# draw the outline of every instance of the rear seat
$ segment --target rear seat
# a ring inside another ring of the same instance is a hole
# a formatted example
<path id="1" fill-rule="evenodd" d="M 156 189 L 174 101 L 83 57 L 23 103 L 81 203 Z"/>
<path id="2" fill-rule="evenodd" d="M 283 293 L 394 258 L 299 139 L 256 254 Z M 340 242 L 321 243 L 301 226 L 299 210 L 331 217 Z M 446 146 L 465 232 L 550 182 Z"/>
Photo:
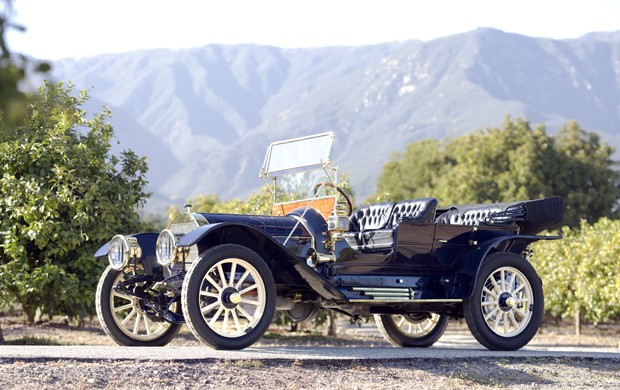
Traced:
<path id="1" fill-rule="evenodd" d="M 385 202 L 364 206 L 359 208 L 351 215 L 350 220 L 351 231 L 344 234 L 344 238 L 351 247 L 357 250 L 379 250 L 393 247 L 394 231 L 403 220 L 407 220 L 421 222 L 430 222 L 433 220 L 438 201 L 434 198 L 422 198 L 418 199 L 407 200 L 396 203 L 392 202 Z"/>
<path id="2" fill-rule="evenodd" d="M 446 209 L 441 210 L 437 210 L 437 216 L 434 222 L 442 224 L 465 225 L 473 226 L 486 225 L 510 225 L 514 222 L 524 220 L 526 213 L 525 202 L 511 202 L 509 203 L 502 203 L 474 205 L 462 205 L 450 206 Z"/>

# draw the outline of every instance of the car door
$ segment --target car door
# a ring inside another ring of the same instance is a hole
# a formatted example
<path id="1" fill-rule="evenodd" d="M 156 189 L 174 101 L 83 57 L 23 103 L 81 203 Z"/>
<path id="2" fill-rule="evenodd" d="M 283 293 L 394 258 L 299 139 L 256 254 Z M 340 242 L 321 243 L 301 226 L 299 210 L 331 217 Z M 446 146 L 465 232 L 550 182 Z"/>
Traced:
<path id="1" fill-rule="evenodd" d="M 448 270 L 452 268 L 456 263 L 473 245 L 472 236 L 475 229 L 473 226 L 442 224 L 436 224 L 435 229 L 432 254 L 429 257 L 428 267 L 435 269 Z"/>

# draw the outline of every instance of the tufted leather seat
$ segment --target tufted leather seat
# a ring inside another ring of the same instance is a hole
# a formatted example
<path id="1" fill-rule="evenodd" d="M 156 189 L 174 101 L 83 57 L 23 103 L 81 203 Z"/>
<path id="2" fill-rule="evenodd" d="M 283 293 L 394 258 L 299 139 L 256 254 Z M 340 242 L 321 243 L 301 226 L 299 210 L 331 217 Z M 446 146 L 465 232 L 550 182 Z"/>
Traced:
<path id="1" fill-rule="evenodd" d="M 393 247 L 394 231 L 402 220 L 409 220 L 421 222 L 426 222 L 431 221 L 434 216 L 437 203 L 437 199 L 433 198 L 423 198 L 402 201 L 397 203 L 391 202 L 385 202 L 364 206 L 357 209 L 350 218 L 350 224 L 352 231 L 344 234 L 345 239 L 352 248 L 359 250 L 374 250 L 387 249 Z"/>
<path id="2" fill-rule="evenodd" d="M 393 230 L 388 227 L 392 210 L 396 203 L 394 202 L 382 202 L 380 203 L 367 205 L 359 208 L 350 216 L 350 226 L 353 231 L 344 234 L 345 239 L 351 247 L 358 250 L 367 249 L 380 249 L 390 247 L 393 234 Z"/>
<path id="3" fill-rule="evenodd" d="M 383 229 L 387 227 L 392 210 L 396 203 L 394 202 L 381 202 L 383 203 L 372 204 L 358 208 L 350 217 L 350 222 L 352 230 L 357 231 L 361 231 Z"/>
<path id="4" fill-rule="evenodd" d="M 393 229 L 397 228 L 399 223 L 403 220 L 410 220 L 418 222 L 432 222 L 438 202 L 436 198 L 421 198 L 419 199 L 405 200 L 397 203 L 394 207 L 391 214 L 389 227 Z"/>
<path id="5" fill-rule="evenodd" d="M 467 205 L 451 206 L 437 217 L 434 222 L 444 224 L 464 225 L 477 226 L 482 224 L 491 225 L 509 225 L 518 220 L 524 220 L 526 211 L 525 202 L 513 202 L 511 203 L 499 203 L 484 205 Z"/>

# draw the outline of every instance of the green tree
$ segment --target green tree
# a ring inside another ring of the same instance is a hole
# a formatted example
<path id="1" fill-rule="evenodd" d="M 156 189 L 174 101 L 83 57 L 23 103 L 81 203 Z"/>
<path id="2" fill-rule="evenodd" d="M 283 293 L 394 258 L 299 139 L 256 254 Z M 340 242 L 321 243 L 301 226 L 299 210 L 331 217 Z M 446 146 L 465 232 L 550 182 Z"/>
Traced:
<path id="1" fill-rule="evenodd" d="M 545 127 L 541 125 L 532 128 L 527 120 L 507 118 L 502 129 L 488 129 L 441 142 L 434 140 L 425 140 L 410 144 L 404 152 L 396 155 L 386 164 L 378 182 L 378 192 L 374 199 L 395 200 L 431 196 L 439 198 L 441 204 L 476 203 L 533 199 L 548 196 L 563 196 L 565 203 L 565 223 L 571 226 L 577 226 L 582 218 L 592 223 L 602 216 L 618 217 L 617 203 L 620 198 L 620 174 L 614 169 L 616 162 L 612 160 L 613 148 L 601 141 L 597 134 L 583 130 L 575 120 L 562 127 L 555 137 L 546 133 Z"/>
<path id="2" fill-rule="evenodd" d="M 54 85 L 45 83 L 36 94 L 32 94 L 25 116 L 9 128 L 0 118 L 0 303 L 7 304 L 19 303 L 29 321 L 33 320 L 37 308 L 48 314 L 63 313 L 73 317 L 93 312 L 94 291 L 98 278 L 106 264 L 93 258 L 93 254 L 99 246 L 119 231 L 132 231 L 143 228 L 135 207 L 143 205 L 148 195 L 143 190 L 145 183 L 146 161 L 130 151 L 124 151 L 119 158 L 110 153 L 113 129 L 107 120 L 111 114 L 107 108 L 89 117 L 82 107 L 88 98 L 85 91 L 75 98 L 71 86 L 66 87 L 61 83 Z"/>
<path id="3" fill-rule="evenodd" d="M 216 193 L 196 196 L 187 200 L 186 204 L 191 204 L 193 210 L 199 212 L 213 213 L 232 214 L 248 214 L 253 213 L 259 215 L 271 215 L 272 195 L 263 191 L 259 191 L 250 195 L 246 201 L 238 199 L 234 199 L 222 202 Z M 178 207 L 173 205 L 168 208 L 167 212 L 169 223 L 179 212 Z"/>
<path id="4" fill-rule="evenodd" d="M 591 225 L 583 221 L 578 228 L 564 228 L 562 232 L 563 240 L 535 243 L 532 261 L 544 282 L 545 304 L 547 313 L 555 317 L 568 318 L 580 318 L 597 323 L 620 318 L 620 264 L 618 260 L 620 256 L 620 221 L 603 218 Z"/>
<path id="5" fill-rule="evenodd" d="M 222 201 L 217 194 L 213 193 L 209 194 L 196 196 L 187 200 L 186 204 L 191 204 L 193 210 L 200 212 L 231 214 L 242 214 L 271 215 L 273 202 L 273 185 L 269 191 L 265 186 L 260 190 L 249 195 L 247 200 L 233 199 L 226 201 Z M 341 173 L 338 185 L 354 202 L 355 193 L 350 183 L 350 176 L 346 173 Z M 305 196 L 288 194 L 277 187 L 277 198 L 280 202 L 302 198 Z M 168 222 L 179 213 L 178 206 L 172 205 L 167 209 Z M 329 189 L 329 193 L 334 194 L 333 190 Z M 339 198 L 339 202 L 345 202 Z M 322 191 L 319 195 L 324 195 Z M 325 192 L 325 189 L 320 190 Z"/>
<path id="6" fill-rule="evenodd" d="M 24 114 L 26 99 L 26 95 L 21 92 L 19 88 L 20 84 L 26 79 L 29 72 L 40 72 L 44 73 L 50 70 L 50 66 L 48 63 L 41 61 L 33 61 L 22 55 L 16 54 L 11 52 L 5 38 L 5 34 L 8 30 L 12 29 L 20 31 L 25 31 L 24 27 L 16 24 L 11 21 L 12 13 L 12 0 L 2 0 L 0 3 L 0 114 L 6 124 L 11 124 L 18 120 L 20 116 Z"/>
<path id="7" fill-rule="evenodd" d="M 377 202 L 391 200 L 401 200 L 414 198 L 425 197 L 434 192 L 437 187 L 437 182 L 444 173 L 443 171 L 448 165 L 445 154 L 440 145 L 440 141 L 432 139 L 409 143 L 403 153 L 395 153 L 385 165 L 378 182 L 378 193 L 370 202 Z"/>

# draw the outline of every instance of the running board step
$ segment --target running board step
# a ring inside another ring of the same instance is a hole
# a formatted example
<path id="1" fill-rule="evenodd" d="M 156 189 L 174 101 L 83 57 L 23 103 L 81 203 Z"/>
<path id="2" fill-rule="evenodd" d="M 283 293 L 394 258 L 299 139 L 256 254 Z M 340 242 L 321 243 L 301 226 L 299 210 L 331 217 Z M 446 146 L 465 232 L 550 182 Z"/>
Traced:
<path id="1" fill-rule="evenodd" d="M 353 287 L 352 291 L 361 293 L 361 295 L 371 297 L 375 299 L 386 300 L 402 301 L 403 300 L 408 301 L 414 299 L 414 293 L 413 289 L 409 288 L 387 288 L 365 287 Z"/>
<path id="2" fill-rule="evenodd" d="M 392 303 L 398 302 L 421 303 L 461 303 L 463 299 L 420 299 L 415 297 L 416 290 L 412 288 L 400 288 L 378 287 L 351 287 L 351 291 L 359 293 L 365 298 L 351 299 L 348 302 L 355 303 L 367 303 L 371 302 Z"/>

